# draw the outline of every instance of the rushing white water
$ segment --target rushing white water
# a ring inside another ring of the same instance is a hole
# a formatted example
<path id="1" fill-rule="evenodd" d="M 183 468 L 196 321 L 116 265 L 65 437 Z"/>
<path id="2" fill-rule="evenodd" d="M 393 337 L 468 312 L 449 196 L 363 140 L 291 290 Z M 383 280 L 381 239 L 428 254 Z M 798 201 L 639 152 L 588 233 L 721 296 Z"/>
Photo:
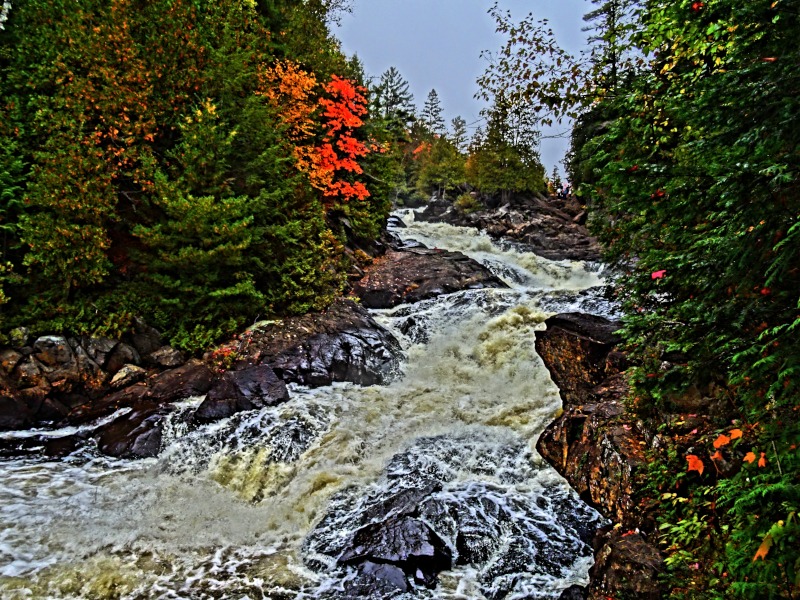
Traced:
<path id="1" fill-rule="evenodd" d="M 458 566 L 442 574 L 436 590 L 421 588 L 402 597 L 462 599 L 499 598 L 557 598 L 562 588 L 584 581 L 591 558 L 576 530 L 597 519 L 533 450 L 536 437 L 560 408 L 559 396 L 534 348 L 534 334 L 549 313 L 566 310 L 609 311 L 596 288 L 602 284 L 598 271 L 579 263 L 549 261 L 511 247 L 501 248 L 475 231 L 439 224 L 414 223 L 411 213 L 404 213 L 408 228 L 395 230 L 404 239 L 464 252 L 489 267 L 509 284 L 509 289 L 467 291 L 375 313 L 376 318 L 396 335 L 408 356 L 401 374 L 389 385 L 363 388 L 345 383 L 315 390 L 293 387 L 289 403 L 244 414 L 189 432 L 180 416 L 200 400 L 191 400 L 170 417 L 161 458 L 134 462 L 101 457 L 88 448 L 60 460 L 11 459 L 0 463 L 0 592 L 3 598 L 341 598 L 355 571 L 335 565 L 343 541 L 369 518 L 371 507 L 394 494 L 430 485 L 431 493 L 420 507 L 421 517 L 450 547 Z"/>

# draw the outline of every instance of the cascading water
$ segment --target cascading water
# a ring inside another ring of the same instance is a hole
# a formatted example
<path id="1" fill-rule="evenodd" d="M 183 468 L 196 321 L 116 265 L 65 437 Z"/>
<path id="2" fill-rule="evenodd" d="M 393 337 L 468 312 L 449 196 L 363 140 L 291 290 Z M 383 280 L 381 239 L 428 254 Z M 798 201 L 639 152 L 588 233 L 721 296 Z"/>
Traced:
<path id="1" fill-rule="evenodd" d="M 559 394 L 534 349 L 534 333 L 549 313 L 570 310 L 604 313 L 611 311 L 599 292 L 602 281 L 597 270 L 578 263 L 548 261 L 511 246 L 500 247 L 476 231 L 439 224 L 414 223 L 412 212 L 402 214 L 410 227 L 394 230 L 402 239 L 464 252 L 490 268 L 510 285 L 509 289 L 471 290 L 374 313 L 377 320 L 395 334 L 408 356 L 402 371 L 390 385 L 367 387 L 343 384 L 314 389 L 292 387 L 288 403 L 190 430 L 181 417 L 200 401 L 192 398 L 169 418 L 160 459 L 129 461 L 101 457 L 89 447 L 60 460 L 19 459 L 0 462 L 0 592 L 3 598 L 310 598 L 381 597 L 463 599 L 557 598 L 563 588 L 585 581 L 592 554 L 583 540 L 599 519 L 534 452 L 535 438 L 560 409 Z M 409 518 L 395 500 L 415 494 L 414 518 L 442 539 L 455 567 L 442 573 L 434 590 L 420 585 L 404 593 L 399 588 L 379 596 L 359 596 L 352 590 L 359 570 L 337 560 L 354 531 L 387 518 Z"/>

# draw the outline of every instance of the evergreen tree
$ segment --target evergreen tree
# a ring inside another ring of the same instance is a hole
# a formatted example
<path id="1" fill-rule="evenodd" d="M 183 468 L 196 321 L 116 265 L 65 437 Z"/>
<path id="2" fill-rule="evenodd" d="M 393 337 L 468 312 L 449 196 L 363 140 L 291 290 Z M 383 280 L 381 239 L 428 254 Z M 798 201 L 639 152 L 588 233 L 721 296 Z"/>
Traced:
<path id="1" fill-rule="evenodd" d="M 429 93 L 423 106 L 420 116 L 420 120 L 429 133 L 435 135 L 444 135 L 446 131 L 446 125 L 443 116 L 443 111 L 438 94 L 434 88 Z"/>
<path id="2" fill-rule="evenodd" d="M 409 84 L 395 67 L 390 67 L 381 75 L 378 85 L 372 89 L 372 101 L 373 115 L 381 117 L 388 126 L 407 128 L 414 117 L 415 110 L 412 95 L 409 89 Z"/>
<path id="3" fill-rule="evenodd" d="M 629 54 L 632 44 L 630 37 L 633 30 L 632 13 L 637 0 L 591 0 L 597 7 L 584 15 L 583 19 L 588 25 L 583 30 L 591 33 L 588 40 L 591 46 L 591 63 L 596 72 L 593 78 L 594 83 L 601 85 L 611 93 L 616 94 L 622 72 L 630 67 Z"/>
<path id="4" fill-rule="evenodd" d="M 544 169 L 540 162 L 536 144 L 536 137 L 520 129 L 520 120 L 510 103 L 499 97 L 495 104 L 488 112 L 488 120 L 486 132 L 479 137 L 474 138 L 466 168 L 468 182 L 482 192 L 489 194 L 499 193 L 503 202 L 508 202 L 512 193 L 535 192 L 545 192 Z"/>
<path id="5" fill-rule="evenodd" d="M 451 120 L 451 129 L 450 138 L 454 146 L 461 152 L 465 152 L 468 144 L 468 140 L 467 123 L 461 116 L 457 116 Z"/>

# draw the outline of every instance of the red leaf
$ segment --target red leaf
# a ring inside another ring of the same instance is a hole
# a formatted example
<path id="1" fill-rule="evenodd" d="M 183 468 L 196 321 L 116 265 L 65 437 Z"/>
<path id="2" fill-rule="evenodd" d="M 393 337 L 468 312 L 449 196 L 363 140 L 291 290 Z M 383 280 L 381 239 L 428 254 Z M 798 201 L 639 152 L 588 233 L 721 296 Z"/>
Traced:
<path id="1" fill-rule="evenodd" d="M 731 438 L 723 434 L 722 434 L 713 442 L 713 446 L 718 449 L 729 444 L 731 440 Z"/>
<path id="2" fill-rule="evenodd" d="M 660 271 L 656 271 L 651 274 L 651 279 L 661 279 L 665 276 L 666 270 L 658 270 Z"/>
<path id="3" fill-rule="evenodd" d="M 687 455 L 686 457 L 688 464 L 687 471 L 696 471 L 700 474 L 702 474 L 704 470 L 704 465 L 701 459 L 695 455 Z"/>

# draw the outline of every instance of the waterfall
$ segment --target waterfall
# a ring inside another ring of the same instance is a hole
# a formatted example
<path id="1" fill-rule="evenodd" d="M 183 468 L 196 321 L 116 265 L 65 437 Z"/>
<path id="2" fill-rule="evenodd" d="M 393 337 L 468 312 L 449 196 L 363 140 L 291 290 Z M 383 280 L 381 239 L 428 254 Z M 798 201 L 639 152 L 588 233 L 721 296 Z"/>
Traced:
<path id="1" fill-rule="evenodd" d="M 62 459 L 15 459 L 0 462 L 0 589 L 4 598 L 343 598 L 356 570 L 336 563 L 345 542 L 360 527 L 380 519 L 373 508 L 414 490 L 428 490 L 419 503 L 417 518 L 445 542 L 456 566 L 442 573 L 436 589 L 418 588 L 384 597 L 467 599 L 557 598 L 563 588 L 586 582 L 592 554 L 585 540 L 600 519 L 535 452 L 536 437 L 560 410 L 559 394 L 534 348 L 535 333 L 549 314 L 571 310 L 608 314 L 614 310 L 603 298 L 601 266 L 545 260 L 510 244 L 498 244 L 477 231 L 440 224 L 417 223 L 409 211 L 398 214 L 409 226 L 393 230 L 402 239 L 469 254 L 508 283 L 509 289 L 470 290 L 372 313 L 400 341 L 408 360 L 388 385 L 367 387 L 343 384 L 313 389 L 290 386 L 290 400 L 282 405 L 244 413 L 198 428 L 189 428 L 184 417 L 201 399 L 189 399 L 168 417 L 160 458 L 136 461 L 107 458 L 88 447 Z"/>

